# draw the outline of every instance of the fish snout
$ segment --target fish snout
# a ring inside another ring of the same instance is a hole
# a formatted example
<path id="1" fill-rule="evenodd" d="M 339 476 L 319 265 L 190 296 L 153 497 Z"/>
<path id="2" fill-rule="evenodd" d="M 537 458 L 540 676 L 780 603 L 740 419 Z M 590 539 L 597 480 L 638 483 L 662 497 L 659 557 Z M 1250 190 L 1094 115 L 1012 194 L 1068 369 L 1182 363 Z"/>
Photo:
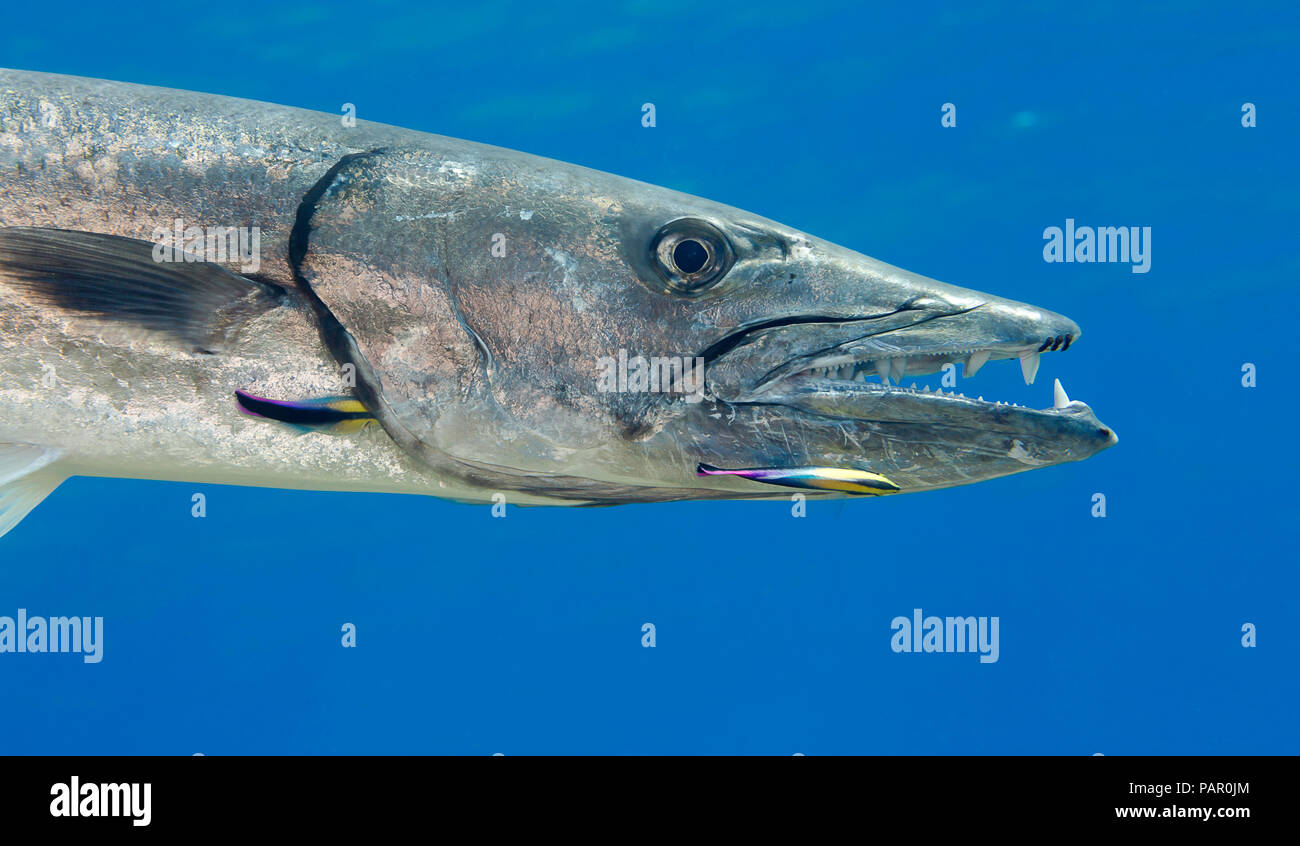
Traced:
<path id="1" fill-rule="evenodd" d="M 967 305 L 973 328 L 977 326 L 977 333 L 1001 347 L 1018 351 L 1031 349 L 1036 352 L 1063 351 L 1078 340 L 1082 333 L 1078 324 L 1066 316 L 1032 305 L 1002 298 L 983 295 L 974 303 Z"/>

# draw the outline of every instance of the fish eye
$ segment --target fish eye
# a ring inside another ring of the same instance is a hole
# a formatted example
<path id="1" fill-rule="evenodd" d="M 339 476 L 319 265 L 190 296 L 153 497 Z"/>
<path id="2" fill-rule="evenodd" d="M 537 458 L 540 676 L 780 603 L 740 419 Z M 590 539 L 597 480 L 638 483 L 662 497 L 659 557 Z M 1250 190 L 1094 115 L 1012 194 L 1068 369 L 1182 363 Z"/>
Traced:
<path id="1" fill-rule="evenodd" d="M 673 250 L 672 257 L 677 270 L 686 274 L 698 273 L 706 264 L 710 257 L 708 249 L 699 240 L 692 238 L 687 238 L 678 242 Z"/>
<path id="2" fill-rule="evenodd" d="M 734 254 L 727 238 L 713 225 L 699 219 L 678 219 L 660 228 L 652 240 L 651 249 L 653 264 L 669 292 L 688 297 L 698 296 L 716 284 L 727 272 L 734 262 Z"/>

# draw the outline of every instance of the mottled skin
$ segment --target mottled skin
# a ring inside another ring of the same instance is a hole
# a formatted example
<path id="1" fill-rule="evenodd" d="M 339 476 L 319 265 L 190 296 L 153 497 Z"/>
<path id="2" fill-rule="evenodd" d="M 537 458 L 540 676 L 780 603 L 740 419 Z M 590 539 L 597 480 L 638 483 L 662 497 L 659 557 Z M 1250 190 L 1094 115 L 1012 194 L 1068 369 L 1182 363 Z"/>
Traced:
<path id="1" fill-rule="evenodd" d="M 224 348 L 202 354 L 163 335 L 34 302 L 0 276 L 0 440 L 58 448 L 65 472 L 307 488 L 419 492 L 481 502 L 502 491 L 511 502 L 573 504 L 708 498 L 788 497 L 791 492 L 736 477 L 697 477 L 698 461 L 724 467 L 855 466 L 886 475 L 906 491 L 939 488 L 1086 457 L 1115 442 L 1082 402 L 1046 413 L 802 373 L 825 363 L 907 356 L 909 377 L 983 349 L 1002 359 L 1080 331 L 1061 315 L 919 277 L 734 208 L 603 173 L 506 150 L 333 116 L 223 97 L 44 74 L 0 70 L 0 224 L 82 230 L 145 239 L 178 217 L 198 225 L 261 227 L 261 277 L 287 289 L 283 303 L 247 319 Z M 597 361 L 625 349 L 630 356 L 707 356 L 707 399 L 695 404 L 674 393 L 611 393 L 598 390 Z M 238 413 L 235 389 L 282 400 L 354 393 L 380 421 L 358 435 L 305 433 Z M 735 260 L 716 284 L 683 295 L 655 266 L 655 233 L 679 220 L 703 221 L 724 239 Z M 356 388 L 345 383 L 343 363 L 356 367 Z"/>

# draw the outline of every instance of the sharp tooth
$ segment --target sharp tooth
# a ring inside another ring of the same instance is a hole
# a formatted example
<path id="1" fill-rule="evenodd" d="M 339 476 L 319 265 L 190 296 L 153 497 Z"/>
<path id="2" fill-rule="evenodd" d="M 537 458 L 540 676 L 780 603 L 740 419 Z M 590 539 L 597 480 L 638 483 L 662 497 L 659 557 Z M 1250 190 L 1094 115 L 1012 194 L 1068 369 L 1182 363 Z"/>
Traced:
<path id="1" fill-rule="evenodd" d="M 875 363 L 876 370 L 883 384 L 889 385 L 890 380 L 890 371 L 891 367 L 889 359 L 878 359 Z"/>
<path id="2" fill-rule="evenodd" d="M 1054 409 L 1062 409 L 1066 407 L 1070 404 L 1070 400 L 1063 387 L 1059 379 L 1054 380 Z"/>
<path id="3" fill-rule="evenodd" d="M 901 380 L 905 374 L 907 366 L 907 359 L 903 357 L 892 358 L 890 363 L 891 367 L 891 376 L 895 382 L 901 383 Z"/>
<path id="4" fill-rule="evenodd" d="M 1024 380 L 1027 385 L 1033 384 L 1039 364 L 1040 354 L 1035 350 L 1029 350 L 1021 353 L 1019 357 Z"/>
<path id="5" fill-rule="evenodd" d="M 865 383 L 866 378 L 866 374 L 862 371 L 857 371 L 853 377 L 855 382 Z"/>
<path id="6" fill-rule="evenodd" d="M 971 354 L 964 369 L 964 377 L 967 378 L 973 377 L 984 364 L 989 360 L 990 354 L 989 350 L 982 350 Z"/>

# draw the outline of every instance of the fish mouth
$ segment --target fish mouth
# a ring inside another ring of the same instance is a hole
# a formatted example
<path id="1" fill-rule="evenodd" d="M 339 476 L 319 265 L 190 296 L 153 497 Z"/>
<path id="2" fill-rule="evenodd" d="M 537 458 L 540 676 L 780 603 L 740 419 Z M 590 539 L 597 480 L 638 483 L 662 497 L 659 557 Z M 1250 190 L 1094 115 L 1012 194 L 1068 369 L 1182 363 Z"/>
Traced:
<path id="1" fill-rule="evenodd" d="M 1045 408 L 1033 408 L 1015 403 L 968 396 L 959 392 L 897 386 L 876 382 L 853 381 L 826 377 L 816 373 L 802 372 L 775 385 L 751 401 L 737 404 L 780 405 L 831 418 L 860 420 L 886 424 L 940 424 L 955 428 L 966 427 L 992 433 L 1037 435 L 1086 436 L 1095 448 L 1088 455 L 1113 445 L 1119 441 L 1114 431 L 1100 422 L 1088 403 L 1069 398 L 1059 379 L 1053 382 L 1053 402 Z"/>
<path id="2" fill-rule="evenodd" d="M 1042 353 L 1067 350 L 1077 337 L 1076 333 L 1066 332 L 1047 338 L 1040 344 L 998 343 L 980 346 L 924 347 L 894 345 L 884 338 L 851 350 L 823 350 L 793 358 L 764 373 L 753 388 L 757 394 L 782 381 L 817 375 L 830 380 L 866 383 L 871 379 L 878 379 L 881 386 L 902 385 L 903 379 L 920 377 L 940 372 L 948 366 L 962 365 L 964 378 L 971 378 L 990 361 L 1018 360 L 1026 386 L 1035 383 Z"/>
<path id="3" fill-rule="evenodd" d="M 820 315 L 801 315 L 771 320 L 737 329 L 700 353 L 712 378 L 734 360 L 774 337 L 804 334 L 787 340 L 787 346 L 804 348 L 767 368 L 746 363 L 747 372 L 708 379 L 717 394 L 738 402 L 756 399 L 784 382 L 819 377 L 829 381 L 901 386 L 904 379 L 929 375 L 960 364 L 964 378 L 971 378 L 990 361 L 1017 360 L 1026 385 L 1034 384 L 1043 353 L 1068 350 L 1082 333 L 1076 325 L 1062 317 L 1039 334 L 1019 333 L 1022 337 L 989 337 L 989 332 L 967 333 L 960 324 L 983 322 L 985 304 L 937 312 L 911 303 L 894 310 L 871 316 L 839 317 Z"/>
<path id="4" fill-rule="evenodd" d="M 796 450 L 799 463 L 877 469 L 909 489 L 957 484 L 1037 466 L 1084 459 L 1118 442 L 1114 431 L 1100 422 L 1088 404 L 1070 398 L 1058 379 L 1052 384 L 1052 401 L 1044 408 L 1029 408 L 1014 402 L 899 384 L 902 380 L 960 368 L 967 379 L 992 361 L 1016 361 L 1025 384 L 1035 383 L 1043 354 L 1068 351 L 1082 335 L 1077 325 L 1063 317 L 1006 300 L 945 307 L 916 302 L 873 316 L 800 315 L 743 327 L 721 339 L 704 352 L 707 394 L 729 406 L 784 409 L 804 422 L 809 441 Z M 912 462 L 894 459 L 921 443 L 927 460 L 965 467 L 948 477 L 913 478 L 910 485 L 892 474 L 906 473 Z M 873 455 L 851 448 L 835 437 L 836 431 L 870 432 L 887 447 Z M 823 421 L 826 436 L 808 421 Z"/>

